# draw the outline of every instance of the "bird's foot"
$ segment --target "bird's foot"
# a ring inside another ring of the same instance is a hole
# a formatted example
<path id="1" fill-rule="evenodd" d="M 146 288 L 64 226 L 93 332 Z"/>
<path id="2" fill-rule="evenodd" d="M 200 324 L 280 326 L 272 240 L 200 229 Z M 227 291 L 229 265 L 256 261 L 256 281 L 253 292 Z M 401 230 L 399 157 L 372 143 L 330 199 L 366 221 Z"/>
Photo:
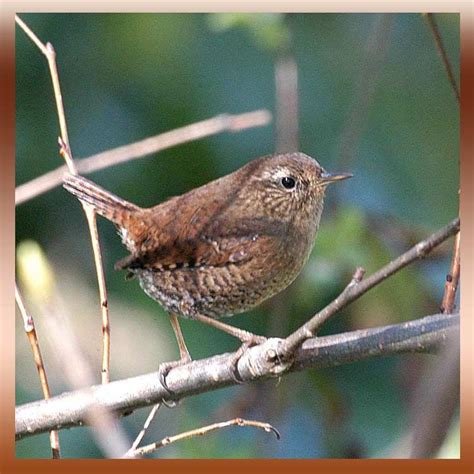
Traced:
<path id="1" fill-rule="evenodd" d="M 247 349 L 253 346 L 261 344 L 267 341 L 267 338 L 246 331 L 242 331 L 242 338 L 239 337 L 242 343 L 238 350 L 234 354 L 229 362 L 230 370 L 233 379 L 238 383 L 244 383 L 240 375 L 238 368 L 238 363 L 240 359 Z"/>
<path id="2" fill-rule="evenodd" d="M 167 394 L 162 401 L 165 405 L 171 408 L 176 407 L 176 402 L 172 399 L 175 397 L 175 393 L 170 389 L 167 383 L 166 379 L 170 371 L 175 368 L 186 364 L 192 361 L 191 357 L 189 355 L 183 356 L 178 360 L 174 361 L 165 362 L 160 365 L 158 369 L 158 374 L 159 380 L 162 386 L 165 390 Z"/>

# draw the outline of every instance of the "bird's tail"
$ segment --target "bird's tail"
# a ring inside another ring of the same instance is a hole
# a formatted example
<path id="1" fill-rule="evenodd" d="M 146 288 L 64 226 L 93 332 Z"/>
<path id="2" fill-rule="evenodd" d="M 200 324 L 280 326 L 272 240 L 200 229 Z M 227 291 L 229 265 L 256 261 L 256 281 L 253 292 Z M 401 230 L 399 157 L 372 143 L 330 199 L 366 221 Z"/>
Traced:
<path id="1" fill-rule="evenodd" d="M 141 208 L 133 204 L 118 197 L 89 180 L 81 176 L 68 174 L 64 179 L 63 187 L 82 201 L 92 206 L 97 213 L 121 227 L 127 227 L 136 212 L 141 210 Z"/>

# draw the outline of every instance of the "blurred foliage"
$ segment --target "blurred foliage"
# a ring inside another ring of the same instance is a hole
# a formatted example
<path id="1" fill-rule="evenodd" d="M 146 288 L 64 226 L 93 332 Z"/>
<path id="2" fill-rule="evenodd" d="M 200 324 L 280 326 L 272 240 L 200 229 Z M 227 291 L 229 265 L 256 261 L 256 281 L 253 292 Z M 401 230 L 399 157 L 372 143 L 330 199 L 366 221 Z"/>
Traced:
<path id="1" fill-rule="evenodd" d="M 366 78 L 365 61 L 374 52 L 368 47 L 374 25 L 381 15 L 365 14 L 25 14 L 21 15 L 42 40 L 51 42 L 56 50 L 73 154 L 79 158 L 226 112 L 237 113 L 263 108 L 275 111 L 274 60 L 286 48 L 293 52 L 298 66 L 301 150 L 317 158 L 326 169 L 338 171 L 340 145 L 358 82 Z M 367 113 L 353 119 L 365 123 L 350 156 L 349 169 L 356 177 L 330 190 L 315 249 L 301 276 L 282 296 L 245 315 L 234 316 L 232 323 L 260 334 L 284 336 L 333 299 L 347 283 L 357 265 L 372 272 L 434 230 L 451 220 L 458 212 L 459 161 L 459 110 L 428 28 L 419 14 L 396 14 L 385 38 L 387 44 Z M 280 430 L 283 440 L 250 429 L 233 428 L 162 449 L 155 457 L 391 457 L 409 428 L 407 412 L 413 387 L 423 370 L 426 355 L 405 355 L 285 376 L 280 382 L 270 381 L 231 388 L 187 399 L 172 411 L 162 407 L 144 442 L 236 416 L 267 420 Z M 16 242 L 31 238 L 43 247 L 50 260 L 84 349 L 99 380 L 100 324 L 94 267 L 84 216 L 77 202 L 60 187 L 17 207 Z M 156 155 L 95 173 L 90 177 L 115 193 L 146 207 L 234 170 L 255 157 L 274 151 L 274 132 L 268 127 L 232 134 L 223 134 L 170 149 Z M 123 273 L 113 272 L 113 263 L 126 254 L 111 224 L 99 221 L 112 321 L 112 379 L 154 370 L 161 361 L 174 359 L 178 353 L 165 312 L 145 295 L 135 282 L 125 282 Z M 58 127 L 50 80 L 44 59 L 19 29 L 16 36 L 17 123 L 17 184 L 21 184 L 61 165 L 57 150 Z M 451 251 L 448 243 L 425 262 L 412 265 L 373 290 L 330 321 L 322 332 L 328 333 L 407 320 L 438 312 Z M 188 320 L 182 323 L 192 355 L 197 359 L 237 348 L 235 339 Z M 41 398 L 41 392 L 20 319 L 17 323 L 17 404 Z M 88 428 L 60 431 L 63 454 L 68 457 L 101 457 Z M 459 81 L 459 15 L 443 13 L 436 18 Z M 18 457 L 49 457 L 48 435 L 18 442 Z M 67 389 L 47 347 L 43 354 L 54 394 Z M 139 410 L 122 421 L 131 440 L 139 432 L 148 410 Z M 459 447 L 455 424 L 441 455 L 455 457 Z M 48 316 L 39 313 L 36 317 L 40 344 L 44 339 L 40 318 Z"/>
<path id="2" fill-rule="evenodd" d="M 208 15 L 209 24 L 211 31 L 222 32 L 237 27 L 245 28 L 251 33 L 257 45 L 272 52 L 277 52 L 288 47 L 290 40 L 289 29 L 285 21 L 285 14 L 279 13 L 262 14 L 244 13 L 216 13 Z"/>

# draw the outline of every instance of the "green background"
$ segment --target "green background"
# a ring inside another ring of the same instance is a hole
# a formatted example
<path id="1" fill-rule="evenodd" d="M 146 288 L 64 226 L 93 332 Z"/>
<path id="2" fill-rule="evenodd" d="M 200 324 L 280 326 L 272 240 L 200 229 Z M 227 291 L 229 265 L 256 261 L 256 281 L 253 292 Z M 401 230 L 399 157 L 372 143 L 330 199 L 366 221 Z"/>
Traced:
<path id="1" fill-rule="evenodd" d="M 73 156 L 83 157 L 220 114 L 245 112 L 262 108 L 275 112 L 274 66 L 280 52 L 288 47 L 298 66 L 299 124 L 300 150 L 314 157 L 329 171 L 351 171 L 355 178 L 329 189 L 320 231 L 312 256 L 300 277 L 284 294 L 250 313 L 234 317 L 231 323 L 262 335 L 285 336 L 335 297 L 349 280 L 356 266 L 362 265 L 370 273 L 457 215 L 459 176 L 459 109 L 426 21 L 419 14 L 274 14 L 240 15 L 175 14 L 21 14 L 23 18 L 43 41 L 50 41 L 55 47 Z M 144 442 L 236 416 L 265 420 L 280 429 L 282 441 L 248 428 L 233 428 L 162 449 L 157 457 L 382 457 L 395 455 L 409 428 L 408 409 L 415 385 L 431 355 L 403 355 L 285 376 L 280 382 L 268 381 L 231 388 L 185 400 L 176 409 L 161 409 Z M 85 219 L 76 200 L 60 187 L 16 207 L 16 243 L 33 238 L 43 247 L 57 275 L 59 289 L 73 315 L 73 322 L 99 382 L 100 324 L 94 267 Z M 151 156 L 93 173 L 90 177 L 117 195 L 147 207 L 235 170 L 253 158 L 276 151 L 274 121 L 272 125 L 233 134 L 222 134 L 175 147 Z M 160 306 L 144 295 L 136 282 L 125 282 L 123 273 L 113 271 L 113 263 L 127 254 L 111 224 L 101 220 L 99 224 L 110 303 L 112 326 L 112 379 L 154 371 L 160 362 L 178 357 L 168 318 Z M 17 184 L 21 184 L 59 166 L 57 118 L 46 61 L 20 29 L 16 28 Z M 328 333 L 399 322 L 438 312 L 452 245 L 445 245 L 430 258 L 400 272 L 333 318 L 323 330 Z M 236 340 L 189 320 L 181 324 L 194 359 L 237 349 Z M 42 398 L 27 340 L 19 322 L 17 329 L 17 403 Z M 65 457 L 101 457 L 88 428 L 60 431 L 61 448 Z M 459 15 L 442 14 L 436 17 L 459 82 Z M 49 457 L 47 434 L 17 443 L 19 457 Z M 45 347 L 45 360 L 54 395 L 68 389 Z M 148 410 L 140 410 L 121 422 L 131 439 L 138 433 Z M 353 129 L 357 132 L 346 159 L 342 157 L 343 138 Z M 448 455 L 459 455 L 455 428 L 447 451 Z M 41 318 L 48 315 L 36 315 L 41 344 Z"/>

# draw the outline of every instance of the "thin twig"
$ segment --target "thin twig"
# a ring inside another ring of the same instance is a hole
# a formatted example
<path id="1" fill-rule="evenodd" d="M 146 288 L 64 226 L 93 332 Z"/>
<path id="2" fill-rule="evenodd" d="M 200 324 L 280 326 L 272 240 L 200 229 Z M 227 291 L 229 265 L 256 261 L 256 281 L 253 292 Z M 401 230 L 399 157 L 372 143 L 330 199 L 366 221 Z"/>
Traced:
<path id="1" fill-rule="evenodd" d="M 147 445 L 127 453 L 125 457 L 140 457 L 144 455 L 152 453 L 158 449 L 176 442 L 207 434 L 230 426 L 236 426 L 243 427 L 245 426 L 258 428 L 268 432 L 273 432 L 278 440 L 280 437 L 280 433 L 271 425 L 267 423 L 251 420 L 247 420 L 240 418 L 236 418 L 223 422 L 219 422 L 196 429 L 181 433 L 177 435 L 165 437 L 160 441 Z"/>
<path id="2" fill-rule="evenodd" d="M 126 145 L 112 149 L 84 158 L 74 160 L 79 174 L 84 175 L 132 160 L 142 158 L 169 148 L 223 132 L 229 132 L 234 133 L 251 128 L 264 126 L 270 123 L 272 118 L 271 113 L 264 109 L 235 115 L 223 114 L 170 131 L 163 133 Z M 17 187 L 15 191 L 15 205 L 21 204 L 62 184 L 64 175 L 67 171 L 67 166 L 62 166 Z"/>
<path id="3" fill-rule="evenodd" d="M 415 260 L 422 258 L 447 239 L 458 232 L 460 227 L 460 221 L 457 217 L 449 224 L 414 246 L 406 252 L 390 262 L 372 275 L 364 280 L 362 280 L 363 273 L 362 269 L 358 269 L 349 285 L 343 291 L 338 297 L 293 333 L 285 339 L 284 355 L 289 355 L 307 339 L 315 335 L 317 331 L 330 317 L 366 292 Z"/>
<path id="4" fill-rule="evenodd" d="M 93 250 L 98 282 L 101 313 L 102 317 L 103 346 L 102 351 L 102 364 L 101 377 L 102 383 L 106 383 L 110 381 L 110 327 L 108 307 L 108 301 L 99 242 L 96 221 L 96 216 L 93 208 L 83 203 L 83 208 L 87 219 Z M 15 20 L 45 56 L 47 60 L 53 85 L 55 99 L 61 135 L 59 142 L 61 155 L 64 159 L 70 173 L 77 175 L 78 171 L 74 162 L 72 153 L 68 137 L 67 127 L 56 62 L 56 54 L 50 42 L 44 45 L 26 24 L 15 14 Z"/>
<path id="5" fill-rule="evenodd" d="M 438 314 L 398 324 L 343 333 L 335 335 L 312 338 L 297 349 L 293 361 L 281 370 L 282 362 L 275 354 L 284 340 L 272 338 L 261 344 L 248 349 L 238 361 L 237 366 L 240 380 L 247 382 L 278 376 L 294 371 L 310 368 L 315 369 L 340 365 L 382 356 L 406 353 L 435 352 L 441 348 L 450 334 L 459 334 L 459 315 Z M 154 404 L 169 396 L 169 391 L 160 382 L 159 371 L 138 376 L 59 395 L 46 402 L 38 401 L 18 406 L 15 413 L 16 431 L 16 440 L 58 428 L 67 428 L 87 423 L 87 415 L 93 405 L 118 414 Z M 187 363 L 172 369 L 165 380 L 177 400 L 237 384 L 234 367 L 235 353 L 229 353 Z"/>
<path id="6" fill-rule="evenodd" d="M 162 404 L 157 402 L 153 407 L 148 416 L 141 431 L 139 433 L 133 443 L 130 449 L 127 453 L 125 457 L 134 457 L 134 451 L 136 450 L 144 436 L 151 423 Z"/>
<path id="7" fill-rule="evenodd" d="M 445 69 L 447 73 L 450 84 L 459 104 L 460 102 L 460 93 L 459 88 L 456 81 L 452 66 L 443 43 L 441 35 L 433 13 L 423 13 L 422 15 L 425 17 L 434 37 L 435 43 L 444 65 Z"/>
<path id="8" fill-rule="evenodd" d="M 459 283 L 460 273 L 460 230 L 456 236 L 454 242 L 453 254 L 449 273 L 447 274 L 446 279 L 444 293 L 440 309 L 442 313 L 453 313 L 455 306 L 456 291 Z"/>
<path id="9" fill-rule="evenodd" d="M 85 212 L 88 223 L 91 236 L 91 241 L 93 249 L 94 260 L 97 272 L 97 277 L 99 289 L 100 302 L 102 322 L 102 350 L 101 379 L 102 383 L 106 383 L 110 382 L 110 322 L 105 275 L 103 266 L 95 212 L 90 207 L 86 207 Z"/>
<path id="10" fill-rule="evenodd" d="M 59 77 L 56 64 L 56 54 L 51 43 L 43 44 L 35 34 L 18 15 L 15 15 L 15 21 L 35 44 L 42 53 L 47 59 L 51 80 L 52 80 L 59 123 L 62 139 L 69 148 L 69 142 L 67 128 L 64 111 L 61 91 L 59 81 Z M 68 169 L 73 174 L 77 174 L 77 172 L 72 156 L 65 158 Z"/>
<path id="11" fill-rule="evenodd" d="M 24 329 L 28 338 L 33 354 L 35 363 L 38 373 L 44 398 L 46 400 L 51 398 L 51 394 L 45 369 L 33 318 L 27 311 L 22 296 L 17 284 L 15 284 L 15 299 L 24 323 Z M 58 459 L 61 457 L 60 452 L 60 448 L 58 432 L 55 430 L 50 430 L 50 441 L 52 456 L 53 459 Z"/>
<path id="12" fill-rule="evenodd" d="M 27 35 L 35 44 L 47 58 L 48 52 L 46 47 L 38 38 L 29 27 L 25 24 L 21 18 L 16 15 L 15 14 L 15 19 L 16 23 L 20 26 Z"/>
<path id="13" fill-rule="evenodd" d="M 85 213 L 89 228 L 98 283 L 102 321 L 102 350 L 101 379 L 102 383 L 106 383 L 110 382 L 110 323 L 105 275 L 103 267 L 95 212 L 92 207 L 85 203 L 81 202 Z M 59 137 L 60 154 L 68 164 L 73 162 L 68 145 Z"/>

